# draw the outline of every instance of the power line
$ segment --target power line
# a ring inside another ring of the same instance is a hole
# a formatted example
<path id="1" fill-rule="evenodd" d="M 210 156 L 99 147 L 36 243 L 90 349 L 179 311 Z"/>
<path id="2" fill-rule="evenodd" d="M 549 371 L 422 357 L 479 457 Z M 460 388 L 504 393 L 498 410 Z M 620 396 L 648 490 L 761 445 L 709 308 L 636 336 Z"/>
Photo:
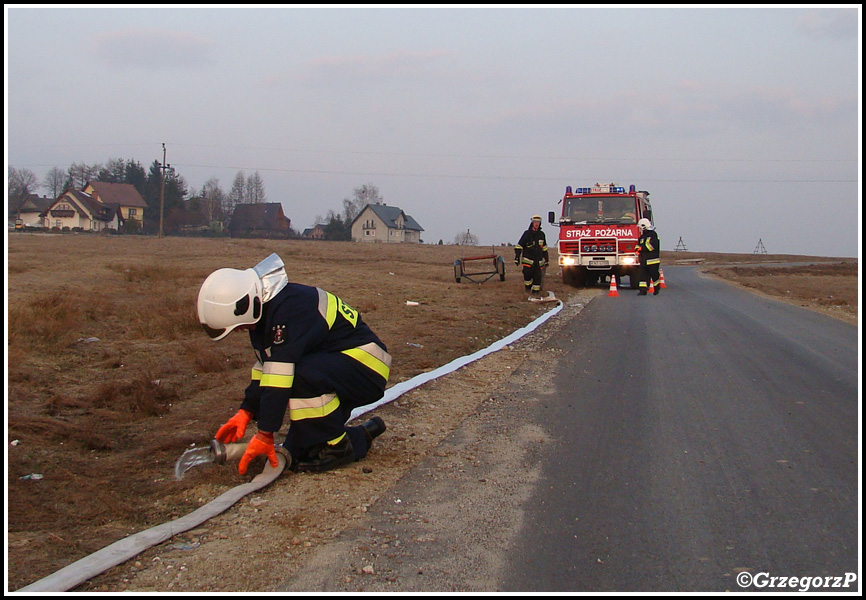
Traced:
<path id="1" fill-rule="evenodd" d="M 257 171 L 312 174 L 393 177 L 429 178 L 476 179 L 542 181 L 574 181 L 592 178 L 571 175 L 565 176 L 551 176 L 541 177 L 537 176 L 501 175 L 481 175 L 473 174 L 469 175 L 449 174 L 380 172 L 370 171 L 352 171 L 258 167 L 227 165 L 198 165 L 181 163 L 175 165 L 190 168 L 223 169 L 233 169 L 247 171 Z M 641 177 L 639 181 L 650 183 L 804 183 L 855 183 L 857 179 L 838 179 L 834 180 L 818 179 L 789 180 L 783 179 L 683 179 L 645 178 Z"/>
<path id="2" fill-rule="evenodd" d="M 603 157 L 587 156 L 581 157 L 549 155 L 506 155 L 484 154 L 436 153 L 399 152 L 390 152 L 366 150 L 322 149 L 251 146 L 227 146 L 215 144 L 194 144 L 178 142 L 169 142 L 175 147 L 221 149 L 236 151 L 284 152 L 302 154 L 361 155 L 395 157 L 478 159 L 581 161 L 592 162 L 656 162 L 751 163 L 761 162 L 768 163 L 855 163 L 858 159 L 837 158 L 807 159 L 785 158 L 710 158 L 688 157 Z M 10 148 L 91 147 L 125 147 L 158 145 L 154 143 L 84 144 L 10 144 Z"/>

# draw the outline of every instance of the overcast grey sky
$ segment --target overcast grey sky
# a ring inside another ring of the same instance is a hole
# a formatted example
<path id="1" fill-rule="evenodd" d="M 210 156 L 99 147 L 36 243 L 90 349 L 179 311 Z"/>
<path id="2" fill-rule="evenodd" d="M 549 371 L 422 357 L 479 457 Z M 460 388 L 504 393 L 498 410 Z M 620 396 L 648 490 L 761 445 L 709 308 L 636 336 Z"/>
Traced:
<path id="1" fill-rule="evenodd" d="M 277 8 L 79 8 L 6 6 L 6 165 L 33 170 L 41 179 L 50 167 L 132 158 L 147 168 L 167 144 L 167 159 L 194 189 L 213 176 L 228 191 L 237 172 L 261 172 L 269 201 L 280 201 L 296 230 L 303 230 L 365 183 L 375 183 L 387 204 L 400 207 L 423 226 L 425 243 L 449 242 L 468 229 L 483 245 L 516 242 L 533 214 L 543 214 L 549 241 L 556 238 L 556 229 L 545 222 L 569 184 L 576 188 L 608 181 L 649 191 L 663 249 L 673 250 L 681 237 L 689 251 L 754 252 L 760 239 L 768 252 L 858 257 L 860 245 L 860 6 L 773 8 L 569 7 Z"/>

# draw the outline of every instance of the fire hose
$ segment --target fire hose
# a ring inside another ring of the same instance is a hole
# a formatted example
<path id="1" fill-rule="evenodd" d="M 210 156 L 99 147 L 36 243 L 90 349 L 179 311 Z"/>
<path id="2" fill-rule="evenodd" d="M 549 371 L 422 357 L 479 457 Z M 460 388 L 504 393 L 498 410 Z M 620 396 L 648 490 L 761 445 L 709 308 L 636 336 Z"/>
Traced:
<path id="1" fill-rule="evenodd" d="M 290 463 L 291 457 L 283 447 L 276 446 L 278 466 L 274 468 L 266 461 L 263 471 L 249 482 L 232 488 L 207 504 L 185 516 L 127 537 L 75 562 L 44 578 L 17 590 L 17 592 L 53 592 L 66 591 L 109 569 L 178 534 L 193 528 L 225 511 L 245 496 L 266 486 L 278 478 Z M 561 310 L 563 303 L 558 302 L 556 307 L 542 315 L 528 325 L 485 348 L 470 355 L 456 359 L 447 364 L 389 388 L 378 402 L 353 411 L 350 420 L 391 401 L 403 394 L 429 381 L 445 375 L 500 349 L 528 334 Z M 247 444 L 239 443 L 222 445 L 214 441 L 211 446 L 215 462 L 220 464 L 241 459 Z"/>
<path id="2" fill-rule="evenodd" d="M 275 480 L 291 461 L 287 450 L 276 446 L 278 466 L 272 468 L 267 460 L 263 471 L 249 482 L 232 488 L 207 504 L 185 516 L 127 537 L 67 566 L 48 576 L 16 591 L 19 592 L 66 591 L 109 569 L 134 557 L 145 550 L 174 536 L 197 526 L 209 519 L 223 512 L 246 495 L 262 488 Z M 247 445 L 243 443 L 223 445 L 215 443 L 211 445 L 215 452 L 214 462 L 221 463 L 240 459 Z"/>

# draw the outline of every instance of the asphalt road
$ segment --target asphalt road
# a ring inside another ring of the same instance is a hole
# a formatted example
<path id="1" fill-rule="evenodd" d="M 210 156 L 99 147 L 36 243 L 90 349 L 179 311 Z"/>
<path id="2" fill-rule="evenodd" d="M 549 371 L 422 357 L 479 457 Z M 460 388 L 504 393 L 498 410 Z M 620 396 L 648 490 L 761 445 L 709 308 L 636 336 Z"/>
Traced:
<path id="1" fill-rule="evenodd" d="M 276 591 L 507 592 L 687 592 L 832 590 L 859 591 L 859 409 L 857 328 L 807 310 L 763 298 L 699 274 L 694 267 L 665 267 L 667 288 L 658 296 L 638 297 L 633 290 L 621 290 L 619 298 L 600 296 L 570 317 L 557 318 L 548 336 L 488 357 L 501 371 L 509 370 L 509 351 L 528 356 L 491 397 L 425 460 L 382 496 L 364 519 L 321 549 L 302 571 Z"/>
<path id="2" fill-rule="evenodd" d="M 557 393 L 538 405 L 531 416 L 556 439 L 546 447 L 542 476 L 525 508 L 524 524 L 510 553 L 502 591 L 732 591 L 782 589 L 769 577 L 841 577 L 858 572 L 859 529 L 858 518 L 858 352 L 856 328 L 800 308 L 768 300 L 698 275 L 694 268 L 667 267 L 665 289 L 657 296 L 639 297 L 631 291 L 597 299 L 549 341 L 563 352 L 553 377 Z"/>

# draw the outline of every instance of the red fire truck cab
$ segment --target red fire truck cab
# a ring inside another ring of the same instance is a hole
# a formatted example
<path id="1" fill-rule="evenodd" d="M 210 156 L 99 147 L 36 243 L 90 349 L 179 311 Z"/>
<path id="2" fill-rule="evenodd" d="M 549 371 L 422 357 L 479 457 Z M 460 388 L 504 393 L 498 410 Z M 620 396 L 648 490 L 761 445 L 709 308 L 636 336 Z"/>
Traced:
<path id="1" fill-rule="evenodd" d="M 653 222 L 652 210 L 647 191 L 637 191 L 632 184 L 628 191 L 612 183 L 587 187 L 578 187 L 573 191 L 569 185 L 561 201 L 562 207 L 558 223 L 554 212 L 549 212 L 548 221 L 560 229 L 557 244 L 563 283 L 576 286 L 589 286 L 616 276 L 618 285 L 621 277 L 627 274 L 631 288 L 636 289 L 638 285 L 638 262 L 635 245 L 640 233 L 637 226 L 638 219 L 646 218 Z"/>

